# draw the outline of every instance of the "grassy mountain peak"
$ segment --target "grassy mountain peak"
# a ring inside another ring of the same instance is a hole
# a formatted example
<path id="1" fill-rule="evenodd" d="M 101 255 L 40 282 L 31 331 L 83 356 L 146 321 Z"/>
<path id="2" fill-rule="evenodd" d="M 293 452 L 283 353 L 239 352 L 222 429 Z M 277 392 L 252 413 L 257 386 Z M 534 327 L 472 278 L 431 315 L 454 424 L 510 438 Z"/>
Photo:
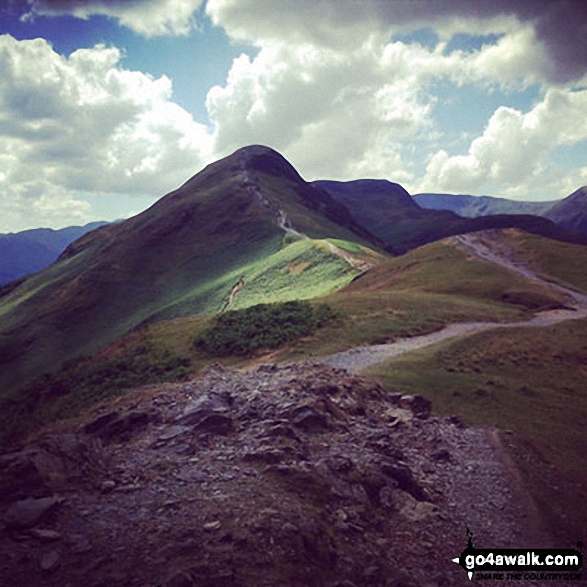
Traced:
<path id="1" fill-rule="evenodd" d="M 270 295 L 272 301 L 321 295 L 345 284 L 359 272 L 328 238 L 363 247 L 358 255 L 368 254 L 370 234 L 356 225 L 348 210 L 324 191 L 305 182 L 283 157 L 267 147 L 252 145 L 210 165 L 142 213 L 122 222 L 97 229 L 71 244 L 54 265 L 29 278 L 0 298 L 0 383 L 6 390 L 79 354 L 91 353 L 147 320 L 214 313 L 226 309 L 228 300 L 239 308 L 246 299 L 248 304 L 258 303 L 251 291 Z M 233 293 L 240 282 L 236 300 Z M 309 284 L 309 275 L 318 283 Z"/>

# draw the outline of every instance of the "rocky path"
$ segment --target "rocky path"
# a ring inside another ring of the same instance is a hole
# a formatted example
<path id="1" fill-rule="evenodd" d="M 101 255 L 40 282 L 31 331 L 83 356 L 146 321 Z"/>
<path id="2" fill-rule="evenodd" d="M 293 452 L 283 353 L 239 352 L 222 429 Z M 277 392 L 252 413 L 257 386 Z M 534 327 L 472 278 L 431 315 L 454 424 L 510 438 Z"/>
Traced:
<path id="1" fill-rule="evenodd" d="M 527 546 L 525 513 L 487 430 L 465 427 L 459 419 L 433 416 L 426 398 L 390 394 L 371 381 L 329 367 L 307 364 L 263 365 L 244 373 L 213 366 L 194 381 L 144 388 L 90 412 L 77 422 L 62 423 L 0 457 L 0 584 L 15 587 L 47 586 L 134 587 L 444 587 L 467 584 L 464 571 L 451 561 L 466 547 L 466 527 L 474 532 L 476 545 Z"/>
<path id="2" fill-rule="evenodd" d="M 478 257 L 516 272 L 531 280 L 569 296 L 569 308 L 541 312 L 529 320 L 505 323 L 497 322 L 468 322 L 452 324 L 438 331 L 424 335 L 400 339 L 392 343 L 363 346 L 316 359 L 318 362 L 338 368 L 344 368 L 353 373 L 359 372 L 388 359 L 451 339 L 455 339 L 495 328 L 540 327 L 549 326 L 560 322 L 587 317 L 587 295 L 543 279 L 534 272 L 494 252 L 475 235 L 463 235 L 456 238 L 460 243 L 468 248 Z"/>

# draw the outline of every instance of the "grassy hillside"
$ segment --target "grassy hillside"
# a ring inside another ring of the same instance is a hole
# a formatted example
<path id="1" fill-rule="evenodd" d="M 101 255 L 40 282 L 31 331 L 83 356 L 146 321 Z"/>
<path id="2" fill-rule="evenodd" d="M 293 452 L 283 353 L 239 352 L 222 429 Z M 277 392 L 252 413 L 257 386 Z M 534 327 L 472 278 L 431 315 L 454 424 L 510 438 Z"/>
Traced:
<path id="1" fill-rule="evenodd" d="M 244 274 L 247 285 L 235 301 L 240 306 L 263 289 L 263 275 L 274 263 L 287 262 L 301 254 L 311 257 L 310 247 L 302 251 L 283 252 L 281 257 L 269 260 L 290 243 L 278 221 L 283 215 L 294 229 L 315 239 L 331 237 L 352 241 L 369 235 L 355 225 L 347 210 L 322 191 L 306 183 L 282 156 L 265 147 L 248 147 L 210 166 L 137 217 L 89 233 L 68 247 L 55 265 L 23 282 L 0 298 L 0 387 L 5 392 L 79 354 L 90 354 L 145 321 L 158 318 L 213 313 L 223 309 L 234 286 Z M 317 269 L 318 260 L 310 258 L 304 261 L 314 265 L 314 273 L 297 274 L 296 280 L 305 279 L 306 297 L 327 292 L 345 283 L 345 262 L 334 258 L 336 267 Z M 288 286 L 285 279 L 279 288 L 276 298 L 294 296 L 298 285 Z M 306 279 L 307 274 L 325 284 L 318 286 Z"/>
<path id="2" fill-rule="evenodd" d="M 537 273 L 547 279 L 580 291 L 587 292 L 587 247 L 579 245 L 547 239 L 518 230 L 512 229 L 493 233 L 489 232 L 483 235 L 484 239 L 491 241 L 491 246 L 500 248 L 505 256 L 511 256 L 521 261 Z"/>
<path id="3" fill-rule="evenodd" d="M 369 370 L 390 390 L 422 394 L 432 399 L 434 409 L 442 413 L 461 415 L 467 422 L 515 431 L 515 435 L 501 435 L 522 472 L 527 486 L 545 516 L 550 529 L 560 540 L 573 542 L 586 536 L 587 516 L 584 504 L 587 497 L 587 440 L 582 431 L 587 414 L 585 382 L 587 375 L 587 320 L 576 320 L 541 329 L 522 328 L 490 331 L 393 359 Z M 548 278 L 587 293 L 587 280 L 583 269 L 587 266 L 587 251 L 584 247 L 555 242 L 517 231 L 506 231 L 488 237 L 498 240 L 504 250 L 520 258 Z"/>
<path id="4" fill-rule="evenodd" d="M 362 275 L 345 260 L 333 252 L 325 240 L 296 239 L 274 254 L 243 265 L 208 284 L 208 302 L 213 310 L 244 308 L 258 303 L 312 298 L 315 304 L 326 302 L 341 319 L 312 334 L 267 355 L 252 360 L 290 360 L 305 359 L 367 343 L 383 342 L 436 330 L 449 323 L 470 320 L 516 320 L 530 315 L 534 310 L 560 304 L 564 298 L 511 273 L 473 258 L 453 240 L 431 244 L 395 259 L 381 260 L 381 256 L 356 243 L 337 240 L 332 243 L 351 254 L 353 259 L 379 263 Z M 72 414 L 95 401 L 118 394 L 136 385 L 172 380 L 198 370 L 212 359 L 193 347 L 194 338 L 208 326 L 211 317 L 180 317 L 188 302 L 180 300 L 140 328 L 123 337 L 90 359 L 56 373 L 52 383 L 35 384 L 10 396 L 13 401 L 4 404 L 3 413 L 8 414 L 13 422 L 25 404 L 27 413 L 43 418 Z M 47 389 L 75 389 L 74 393 L 63 393 L 57 397 L 44 397 Z M 221 361 L 241 365 L 251 360 L 225 356 Z M 231 305 L 225 303 L 235 291 Z M 22 397 L 28 398 L 29 403 L 21 404 Z"/>
<path id="5" fill-rule="evenodd" d="M 564 297 L 507 270 L 482 262 L 457 245 L 456 240 L 451 239 L 424 246 L 401 257 L 387 260 L 359 277 L 346 287 L 324 298 L 332 308 L 345 318 L 340 325 L 322 330 L 309 340 L 300 342 L 277 355 L 277 359 L 305 358 L 338 351 L 358 345 L 393 341 L 398 338 L 431 332 L 453 322 L 485 320 L 511 321 L 523 319 L 538 310 L 556 307 L 565 301 Z"/>

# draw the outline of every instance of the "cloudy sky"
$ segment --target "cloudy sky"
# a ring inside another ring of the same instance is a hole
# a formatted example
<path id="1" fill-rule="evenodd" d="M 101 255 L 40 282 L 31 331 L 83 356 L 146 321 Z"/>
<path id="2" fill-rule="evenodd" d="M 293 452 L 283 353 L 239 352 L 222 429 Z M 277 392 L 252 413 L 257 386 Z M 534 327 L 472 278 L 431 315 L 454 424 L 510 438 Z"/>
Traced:
<path id="1" fill-rule="evenodd" d="M 403 184 L 412 194 L 425 191 L 482 194 L 530 200 L 559 199 L 587 183 L 587 3 L 580 0 L 111 0 L 10 0 L 0 3 L 0 233 L 41 226 L 57 227 L 123 217 L 140 211 L 199 171 L 206 164 L 250 143 L 269 145 L 284 154 L 306 179 L 384 178 Z"/>

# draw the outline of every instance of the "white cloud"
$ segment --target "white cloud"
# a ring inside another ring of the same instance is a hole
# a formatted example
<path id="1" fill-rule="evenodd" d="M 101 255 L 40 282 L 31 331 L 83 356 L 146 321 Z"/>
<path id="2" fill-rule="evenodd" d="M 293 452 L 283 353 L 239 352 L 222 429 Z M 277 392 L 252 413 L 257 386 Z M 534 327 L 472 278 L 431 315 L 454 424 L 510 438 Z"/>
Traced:
<path id="1" fill-rule="evenodd" d="M 210 159 L 212 139 L 206 127 L 195 122 L 192 116 L 172 101 L 171 81 L 165 77 L 155 79 L 140 72 L 124 70 L 119 65 L 120 54 L 117 49 L 101 46 L 76 51 L 68 58 L 57 54 L 45 40 L 18 41 L 8 35 L 0 36 L 0 69 L 2 76 L 0 87 L 0 164 L 5 178 L 0 185 L 0 197 L 4 205 L 19 206 L 30 224 L 42 225 L 52 205 L 55 211 L 87 213 L 87 206 L 74 203 L 83 201 L 80 193 L 161 194 L 176 188 Z"/>
<path id="2" fill-rule="evenodd" d="M 401 143 L 415 139 L 422 130 L 430 126 L 431 99 L 413 78 L 403 59 L 390 60 L 383 56 L 379 46 L 368 43 L 349 54 L 317 46 L 272 43 L 263 47 L 254 59 L 244 54 L 234 61 L 225 86 L 211 88 L 206 105 L 216 125 L 216 154 L 226 154 L 243 145 L 257 143 L 270 145 L 288 156 L 306 178 L 326 177 L 347 178 L 358 169 L 379 176 L 384 172 L 402 172 L 397 168 L 391 169 L 390 161 L 397 166 Z M 368 165 L 365 159 L 367 152 L 371 154 Z"/>
<path id="3" fill-rule="evenodd" d="M 287 155 L 307 179 L 322 177 L 349 179 L 357 176 L 386 177 L 415 186 L 413 163 L 406 163 L 407 153 L 431 147 L 441 136 L 434 124 L 435 99 L 429 92 L 430 82 L 443 78 L 458 86 L 473 84 L 494 91 L 513 92 L 539 83 L 545 89 L 558 74 L 548 47 L 539 36 L 538 22 L 550 14 L 544 0 L 535 3 L 532 9 L 513 8 L 506 2 L 482 3 L 472 12 L 470 3 L 453 0 L 430 8 L 430 3 L 329 1 L 313 2 L 286 0 L 276 3 L 257 0 L 209 0 L 206 9 L 215 24 L 223 27 L 233 38 L 256 45 L 259 51 L 255 58 L 242 54 L 232 65 L 225 85 L 211 88 L 206 105 L 216 126 L 215 154 L 220 156 L 249 143 L 267 144 Z M 489 173 L 469 158 L 451 158 L 441 151 L 430 161 L 428 178 L 436 167 L 448 178 L 470 163 L 473 175 L 460 174 L 458 184 L 476 186 Z M 429 25 L 434 26 L 442 39 L 433 50 L 414 44 L 388 41 L 393 31 Z M 478 50 L 445 52 L 449 38 L 458 31 L 482 34 L 500 32 L 503 36 Z M 528 163 L 502 162 L 502 169 L 493 171 L 504 179 L 519 175 Z M 505 110 L 492 123 L 495 127 L 509 112 Z M 483 142 L 475 147 L 482 151 Z"/>
<path id="4" fill-rule="evenodd" d="M 384 44 L 392 33 L 430 27 L 437 31 L 445 42 L 455 33 L 480 34 L 510 34 L 522 26 L 532 29 L 542 48 L 539 60 L 544 69 L 540 74 L 558 83 L 564 83 L 581 78 L 587 73 L 587 4 L 581 0 L 527 0 L 515 2 L 508 0 L 494 0 L 474 3 L 470 0 L 422 0 L 410 2 L 403 0 L 320 0 L 279 0 L 208 0 L 206 10 L 215 24 L 223 27 L 233 38 L 260 46 L 269 42 L 310 43 L 314 45 L 350 51 L 370 38 Z M 526 59 L 532 60 L 533 54 L 527 54 Z"/>
<path id="5" fill-rule="evenodd" d="M 550 89 L 542 101 L 527 113 L 504 107 L 498 108 L 490 119 L 482 135 L 473 140 L 466 155 L 449 156 L 446 151 L 440 150 L 431 157 L 426 170 L 426 176 L 417 191 L 491 193 L 496 193 L 512 197 L 533 196 L 533 188 L 544 184 L 549 169 L 548 158 L 558 146 L 572 145 L 587 138 L 587 120 L 584 115 L 587 108 L 587 91 L 574 91 L 558 89 Z M 539 195 L 545 190 L 543 185 Z"/>
<path id="6" fill-rule="evenodd" d="M 196 26 L 194 14 L 200 7 L 202 0 L 135 0 L 129 1 L 109 0 L 29 0 L 31 11 L 22 17 L 26 20 L 32 18 L 36 15 L 54 16 L 69 14 L 78 18 L 86 19 L 94 15 L 102 15 L 118 19 L 120 24 L 146 37 L 167 36 L 184 36 L 189 34 Z"/>

